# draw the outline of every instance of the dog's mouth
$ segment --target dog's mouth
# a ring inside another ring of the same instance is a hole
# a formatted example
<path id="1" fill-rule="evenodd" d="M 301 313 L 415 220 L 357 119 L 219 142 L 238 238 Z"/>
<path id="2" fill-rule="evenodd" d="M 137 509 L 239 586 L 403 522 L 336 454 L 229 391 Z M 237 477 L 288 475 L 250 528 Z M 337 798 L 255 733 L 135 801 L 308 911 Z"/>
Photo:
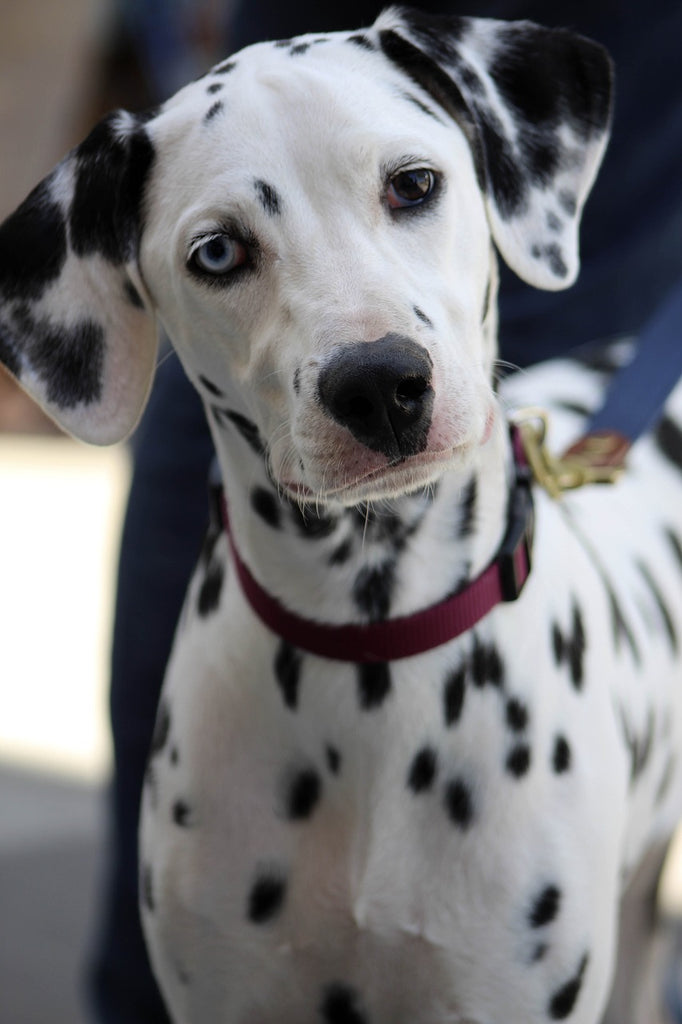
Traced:
<path id="1" fill-rule="evenodd" d="M 470 448 L 468 444 L 459 447 L 402 458 L 355 476 L 351 476 L 322 489 L 314 490 L 301 483 L 283 480 L 278 481 L 279 488 L 291 498 L 299 503 L 319 503 L 338 502 L 344 505 L 353 505 L 360 502 L 394 498 L 409 494 L 432 485 L 444 471 L 452 466 L 454 461 L 460 461 Z"/>

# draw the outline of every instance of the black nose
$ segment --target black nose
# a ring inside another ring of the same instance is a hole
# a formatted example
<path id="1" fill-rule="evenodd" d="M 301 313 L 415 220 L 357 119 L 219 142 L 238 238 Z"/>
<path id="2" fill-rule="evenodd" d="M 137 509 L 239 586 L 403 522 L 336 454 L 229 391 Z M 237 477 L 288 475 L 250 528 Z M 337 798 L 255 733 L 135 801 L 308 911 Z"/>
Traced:
<path id="1" fill-rule="evenodd" d="M 325 411 L 336 421 L 349 429 L 357 440 L 373 450 L 383 453 L 390 459 L 397 459 L 418 453 L 426 447 L 432 412 L 434 392 L 431 386 L 432 364 L 427 350 L 408 338 L 390 334 L 378 340 L 344 347 L 329 362 L 320 375 L 318 387 L 320 401 Z"/>

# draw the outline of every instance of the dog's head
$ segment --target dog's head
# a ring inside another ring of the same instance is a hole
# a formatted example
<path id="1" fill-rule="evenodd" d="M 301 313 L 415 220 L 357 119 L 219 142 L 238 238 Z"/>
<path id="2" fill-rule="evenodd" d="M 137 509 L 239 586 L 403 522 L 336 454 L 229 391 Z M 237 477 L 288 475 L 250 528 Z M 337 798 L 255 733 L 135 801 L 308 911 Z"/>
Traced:
<path id="1" fill-rule="evenodd" d="M 428 482 L 484 442 L 492 424 L 496 273 L 491 243 L 520 277 L 539 288 L 565 289 L 578 274 L 577 231 L 581 209 L 601 159 L 608 132 L 611 72 L 603 49 L 566 31 L 479 19 L 430 17 L 391 8 L 366 32 L 312 36 L 250 47 L 213 69 L 145 118 L 120 112 L 105 119 L 0 228 L 0 358 L 57 421 L 84 440 L 109 444 L 131 431 L 145 402 L 155 363 L 157 315 L 212 412 L 217 434 L 238 425 L 263 443 L 274 479 L 289 492 L 348 502 L 400 492 Z"/>

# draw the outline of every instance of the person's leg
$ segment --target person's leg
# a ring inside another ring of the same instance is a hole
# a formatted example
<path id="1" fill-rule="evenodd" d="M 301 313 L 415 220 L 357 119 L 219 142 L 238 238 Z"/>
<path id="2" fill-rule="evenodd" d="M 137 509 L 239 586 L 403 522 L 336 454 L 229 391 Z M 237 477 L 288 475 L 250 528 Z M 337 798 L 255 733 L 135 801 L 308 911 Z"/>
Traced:
<path id="1" fill-rule="evenodd" d="M 141 791 L 160 689 L 186 587 L 200 548 L 208 520 L 207 479 L 213 449 L 199 398 L 188 382 L 174 354 L 161 365 L 145 416 L 135 437 L 133 476 L 121 545 L 112 654 L 110 706 L 115 764 L 110 799 L 107 845 L 107 873 L 101 932 L 89 984 L 96 1020 L 102 1024 L 164 1024 L 169 1021 L 150 970 L 139 921 L 137 886 L 137 833 Z"/>

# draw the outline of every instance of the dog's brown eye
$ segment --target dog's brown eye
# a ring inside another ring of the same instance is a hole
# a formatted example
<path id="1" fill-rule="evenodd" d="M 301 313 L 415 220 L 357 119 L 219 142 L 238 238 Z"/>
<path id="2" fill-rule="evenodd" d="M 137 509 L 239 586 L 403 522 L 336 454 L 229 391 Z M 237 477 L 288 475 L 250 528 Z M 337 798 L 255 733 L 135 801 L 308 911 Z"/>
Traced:
<path id="1" fill-rule="evenodd" d="M 391 178 L 387 192 L 387 198 L 388 204 L 392 209 L 396 209 L 418 205 L 428 198 L 434 190 L 436 179 L 434 172 L 425 168 L 402 171 Z"/>

